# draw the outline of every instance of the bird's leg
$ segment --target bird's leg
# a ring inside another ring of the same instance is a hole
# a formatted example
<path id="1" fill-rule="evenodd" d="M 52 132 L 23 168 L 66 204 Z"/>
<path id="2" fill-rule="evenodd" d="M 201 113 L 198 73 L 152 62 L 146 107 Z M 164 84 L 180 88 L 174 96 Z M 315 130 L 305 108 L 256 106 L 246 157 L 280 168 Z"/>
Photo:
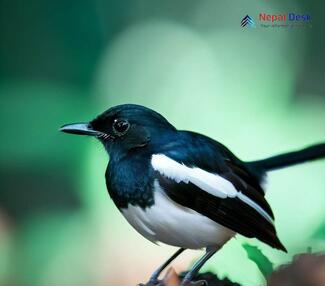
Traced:
<path id="1" fill-rule="evenodd" d="M 196 275 L 206 262 L 217 252 L 218 248 L 216 247 L 207 247 L 206 249 L 206 253 L 195 263 L 191 270 L 187 273 L 182 281 L 181 286 L 186 286 L 190 285 L 191 281 Z"/>
<path id="2" fill-rule="evenodd" d="M 167 260 L 157 269 L 154 271 L 150 278 L 149 283 L 157 283 L 158 279 L 159 276 L 162 271 L 177 257 L 185 250 L 184 248 L 180 248 Z"/>

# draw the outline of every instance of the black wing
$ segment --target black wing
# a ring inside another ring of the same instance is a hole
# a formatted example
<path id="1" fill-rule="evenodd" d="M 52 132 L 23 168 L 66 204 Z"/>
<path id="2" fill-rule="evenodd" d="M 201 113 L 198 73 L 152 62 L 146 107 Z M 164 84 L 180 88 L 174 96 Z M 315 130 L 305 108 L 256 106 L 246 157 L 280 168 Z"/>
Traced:
<path id="1" fill-rule="evenodd" d="M 237 197 L 233 198 L 220 198 L 213 195 L 202 189 L 190 182 L 178 182 L 161 174 L 162 173 L 156 172 L 156 177 L 163 189 L 170 198 L 179 204 L 192 209 L 208 217 L 214 221 L 244 236 L 252 238 L 254 237 L 277 249 L 286 250 L 278 238 L 276 232 L 273 221 L 268 220 L 255 209 Z M 191 136 L 177 153 L 173 147 L 173 152 L 165 152 L 166 156 L 170 157 L 178 162 L 190 167 L 197 167 L 211 173 L 217 174 L 231 182 L 236 189 L 241 192 L 252 200 L 268 214 L 270 218 L 274 219 L 273 212 L 264 197 L 264 192 L 259 181 L 259 177 L 254 174 L 247 168 L 244 163 L 237 158 L 225 147 L 219 143 L 199 134 L 187 133 Z M 184 146 L 191 146 L 184 148 Z"/>

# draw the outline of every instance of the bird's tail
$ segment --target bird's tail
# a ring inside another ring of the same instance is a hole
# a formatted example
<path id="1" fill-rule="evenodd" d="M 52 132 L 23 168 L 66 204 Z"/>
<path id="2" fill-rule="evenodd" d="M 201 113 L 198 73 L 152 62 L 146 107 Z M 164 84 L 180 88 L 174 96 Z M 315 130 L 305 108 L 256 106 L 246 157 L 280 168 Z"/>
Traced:
<path id="1" fill-rule="evenodd" d="M 261 170 L 265 172 L 287 167 L 297 164 L 300 164 L 309 161 L 315 160 L 320 158 L 325 157 L 325 143 L 322 143 L 305 148 L 301 150 L 287 153 L 279 155 L 256 161 L 248 162 L 248 166 L 254 170 Z"/>

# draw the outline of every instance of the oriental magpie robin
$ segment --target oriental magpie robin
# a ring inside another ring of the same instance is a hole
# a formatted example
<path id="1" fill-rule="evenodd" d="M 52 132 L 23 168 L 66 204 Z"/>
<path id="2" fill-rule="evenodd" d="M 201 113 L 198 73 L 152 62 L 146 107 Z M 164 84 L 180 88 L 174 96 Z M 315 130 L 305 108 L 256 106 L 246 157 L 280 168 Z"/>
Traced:
<path id="1" fill-rule="evenodd" d="M 267 172 L 277 169 L 319 158 L 325 157 L 325 144 L 319 144 L 297 151 L 253 162 L 243 162 L 224 146 L 215 140 L 197 133 L 178 130 L 157 112 L 139 105 L 128 104 L 112 107 L 88 123 L 69 124 L 62 126 L 60 130 L 67 133 L 94 136 L 101 141 L 110 157 L 105 176 L 107 188 L 111 198 L 127 220 L 138 232 L 151 241 L 164 243 L 181 248 L 174 255 L 155 271 L 147 285 L 157 285 L 160 272 L 185 249 L 195 249 L 206 248 L 206 253 L 194 266 L 184 279 L 181 285 L 187 285 L 207 260 L 232 237 L 237 233 L 250 238 L 254 237 L 276 249 L 287 251 L 276 235 L 273 213 L 264 196 L 262 182 Z"/>

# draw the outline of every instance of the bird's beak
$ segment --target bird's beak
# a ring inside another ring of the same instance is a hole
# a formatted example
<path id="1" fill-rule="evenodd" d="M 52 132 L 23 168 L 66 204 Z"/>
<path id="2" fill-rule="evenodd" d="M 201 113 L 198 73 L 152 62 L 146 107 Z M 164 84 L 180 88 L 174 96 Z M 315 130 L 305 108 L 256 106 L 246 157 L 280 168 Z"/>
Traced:
<path id="1" fill-rule="evenodd" d="M 60 131 L 67 133 L 73 134 L 82 135 L 96 136 L 100 134 L 100 132 L 93 129 L 89 123 L 75 123 L 73 124 L 67 124 L 62 126 L 59 130 Z"/>

